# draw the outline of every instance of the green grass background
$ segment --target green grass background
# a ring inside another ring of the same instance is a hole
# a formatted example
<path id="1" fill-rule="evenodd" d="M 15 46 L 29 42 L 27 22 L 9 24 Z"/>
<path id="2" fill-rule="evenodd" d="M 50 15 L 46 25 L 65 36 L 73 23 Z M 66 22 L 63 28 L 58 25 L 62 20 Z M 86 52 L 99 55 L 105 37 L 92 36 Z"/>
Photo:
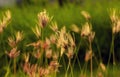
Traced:
<path id="1" fill-rule="evenodd" d="M 62 7 L 59 7 L 55 2 L 54 6 L 53 4 L 48 4 L 44 6 L 38 5 L 38 4 L 22 6 L 23 7 L 16 7 L 18 6 L 0 8 L 0 19 L 2 19 L 3 13 L 7 10 L 9 9 L 11 11 L 12 17 L 11 23 L 8 26 L 0 37 L 0 58 L 0 67 L 5 66 L 3 65 L 7 63 L 1 63 L 4 61 L 3 57 L 5 56 L 4 52 L 5 50 L 9 50 L 9 45 L 8 47 L 7 40 L 8 36 L 12 36 L 15 32 L 19 30 L 24 32 L 24 39 L 20 44 L 19 49 L 23 50 L 21 51 L 23 52 L 31 50 L 29 49 L 31 48 L 26 48 L 25 45 L 31 42 L 36 40 L 35 36 L 31 29 L 31 28 L 35 26 L 37 22 L 37 14 L 44 9 L 46 9 L 50 16 L 53 16 L 53 21 L 55 21 L 58 23 L 58 27 L 60 28 L 65 25 L 69 31 L 72 24 L 74 24 L 78 25 L 78 27 L 81 27 L 85 23 L 85 19 L 84 18 L 81 14 L 80 12 L 83 10 L 87 11 L 90 13 L 91 17 L 91 22 L 93 26 L 93 30 L 97 33 L 96 34 L 95 40 L 97 40 L 97 46 L 98 44 L 103 55 L 103 59 L 106 59 L 106 55 L 108 55 L 110 47 L 111 41 L 111 24 L 109 16 L 109 9 L 112 8 L 120 9 L 120 1 L 115 0 L 107 1 L 109 0 L 103 1 L 105 0 L 97 1 L 90 1 L 88 0 L 81 4 L 73 4 L 69 3 Z M 120 38 L 120 34 L 118 33 L 116 38 L 115 39 L 115 51 L 117 61 L 119 64 L 120 58 L 120 41 L 119 43 Z M 96 41 L 94 41 L 93 45 L 93 49 L 96 54 L 97 52 L 96 45 Z M 115 77 L 119 77 L 120 69 L 118 68 L 117 67 Z M 79 34 L 76 34 L 76 39 L 79 43 L 80 36 L 79 38 Z M 50 32 L 48 28 L 46 31 L 46 32 Z M 77 75 L 80 73 L 78 72 L 74 73 Z M 83 55 L 81 51 L 79 54 L 82 55 Z M 84 51 L 85 51 L 83 46 L 83 49 L 80 49 Z M 4 72 L 0 73 L 3 74 L 4 74 Z M 20 74 L 22 73 L 20 70 Z M 106 62 L 106 60 L 103 61 Z M 23 77 L 25 76 L 20 76 Z M 80 71 L 79 69 L 78 71 Z M 47 33 L 46 34 L 47 36 Z"/>

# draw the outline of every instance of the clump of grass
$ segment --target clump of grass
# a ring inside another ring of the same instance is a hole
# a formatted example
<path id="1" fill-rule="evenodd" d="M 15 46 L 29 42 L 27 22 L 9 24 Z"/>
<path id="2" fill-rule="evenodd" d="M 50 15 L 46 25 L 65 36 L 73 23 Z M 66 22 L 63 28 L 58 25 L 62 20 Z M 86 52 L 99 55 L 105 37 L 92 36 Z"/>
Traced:
<path id="1" fill-rule="evenodd" d="M 31 64 L 29 61 L 29 56 L 26 60 L 25 58 L 25 63 L 23 64 L 23 68 L 26 73 L 31 77 L 42 76 L 50 76 L 54 77 L 58 76 L 56 75 L 58 71 L 58 68 L 63 66 L 58 63 L 61 61 L 61 58 L 63 55 L 64 54 L 68 57 L 69 61 L 69 63 L 67 69 L 65 67 L 66 71 L 66 76 L 67 74 L 67 70 L 68 72 L 69 67 L 71 67 L 71 71 L 72 77 L 74 77 L 73 74 L 71 64 L 71 58 L 72 58 L 74 54 L 74 50 L 75 46 L 74 40 L 70 33 L 66 31 L 66 29 L 67 28 L 63 27 L 59 30 L 57 26 L 57 23 L 55 22 L 51 22 L 52 18 L 47 14 L 46 10 L 43 11 L 38 14 L 38 23 L 35 28 L 32 28 L 33 32 L 35 33 L 36 37 L 38 40 L 35 42 L 28 44 L 27 47 L 30 46 L 34 47 L 33 48 L 32 54 L 37 60 L 38 61 L 34 64 Z M 50 33 L 50 36 L 44 36 L 45 29 L 47 28 L 48 27 L 53 31 L 51 35 Z M 34 71 L 31 70 L 34 69 Z M 30 54 L 29 52 L 28 54 Z M 40 69 L 37 69 L 38 68 Z"/>
<path id="2" fill-rule="evenodd" d="M 93 58 L 95 59 L 98 67 L 97 71 L 98 72 L 94 75 L 98 77 L 108 76 L 108 68 L 106 71 L 106 66 L 102 61 L 101 57 L 101 53 L 99 50 L 100 61 L 96 56 L 96 55 L 93 51 L 92 43 L 93 43 L 95 37 L 95 33 L 92 28 L 92 25 L 90 21 L 91 20 L 91 16 L 86 11 L 82 11 L 81 14 L 85 17 L 86 21 L 86 22 L 82 27 L 80 30 L 75 24 L 73 25 L 72 26 L 72 30 L 75 32 L 79 33 L 81 36 L 81 38 L 84 38 L 87 42 L 87 50 L 84 56 L 84 64 L 83 68 L 81 68 L 82 66 L 78 58 L 78 53 L 80 46 L 77 47 L 75 43 L 75 36 L 68 31 L 64 25 L 62 28 L 58 28 L 57 22 L 55 22 L 51 19 L 54 17 L 49 16 L 49 15 L 46 10 L 44 10 L 39 13 L 38 14 L 38 21 L 35 27 L 32 27 L 31 29 L 35 35 L 36 41 L 27 43 L 25 46 L 25 48 L 31 47 L 31 50 L 29 51 L 22 52 L 22 50 L 19 50 L 19 43 L 26 38 L 23 35 L 24 31 L 18 31 L 12 36 L 8 37 L 8 41 L 9 49 L 4 53 L 10 58 L 5 60 L 9 62 L 8 63 L 5 68 L 6 70 L 5 77 L 7 77 L 11 74 L 10 73 L 14 75 L 14 77 L 16 77 L 17 71 L 20 69 L 26 76 L 33 77 L 57 77 L 58 72 L 60 71 L 59 68 L 64 68 L 64 76 L 67 77 L 75 77 L 74 71 L 75 61 L 77 61 L 79 66 L 79 69 L 83 71 L 80 72 L 80 77 L 87 77 L 87 65 L 90 61 L 90 77 L 92 77 L 94 76 L 93 71 L 93 67 L 94 61 L 93 63 Z M 116 13 L 116 10 L 112 10 L 112 12 L 110 16 L 112 23 L 112 41 L 110 49 L 110 53 L 107 67 L 109 66 L 109 62 L 111 57 L 111 54 L 113 54 L 113 65 L 117 64 L 115 63 L 114 44 L 114 40 L 115 36 L 120 30 L 120 20 Z M 0 31 L 1 35 L 6 26 L 9 22 L 11 18 L 11 15 L 9 11 L 7 11 L 4 16 L 2 21 L 0 23 Z M 45 35 L 46 30 L 49 30 L 47 29 L 51 30 L 51 33 L 47 35 Z M 22 61 L 20 61 L 20 65 L 17 60 L 19 58 L 22 57 Z M 66 58 L 68 62 L 64 62 L 66 61 Z M 63 62 L 63 64 L 60 63 Z M 17 69 L 18 66 L 19 69 Z"/>

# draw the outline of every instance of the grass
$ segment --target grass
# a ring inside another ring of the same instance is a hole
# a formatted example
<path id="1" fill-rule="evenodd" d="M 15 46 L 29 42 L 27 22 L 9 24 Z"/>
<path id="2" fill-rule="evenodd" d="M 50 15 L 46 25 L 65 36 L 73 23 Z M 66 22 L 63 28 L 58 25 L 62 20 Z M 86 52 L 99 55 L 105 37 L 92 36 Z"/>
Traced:
<path id="1" fill-rule="evenodd" d="M 92 50 L 96 53 L 94 54 L 98 54 L 99 48 L 101 52 L 104 53 L 108 54 L 110 49 L 111 48 L 114 50 L 114 48 L 110 47 L 111 41 L 111 35 L 108 35 L 112 33 L 111 28 L 111 24 L 109 16 L 109 12 L 108 9 L 113 7 L 119 9 L 119 1 L 117 2 L 109 2 L 108 4 L 101 2 L 102 3 L 97 3 L 93 6 L 94 3 L 86 2 L 85 5 L 76 5 L 68 4 L 62 8 L 56 5 L 54 5 L 51 7 L 48 5 L 44 7 L 39 6 L 41 5 L 36 5 L 34 6 L 32 5 L 20 8 L 18 7 L 14 7 L 8 8 L 11 10 L 12 16 L 11 22 L 9 25 L 1 35 L 0 39 L 4 41 L 0 41 L 1 54 L 0 55 L 1 62 L 3 62 L 2 60 L 6 57 L 5 61 L 3 61 L 6 63 L 0 63 L 0 67 L 5 67 L 0 70 L 0 75 L 6 75 L 8 71 L 10 73 L 7 75 L 13 77 L 14 75 L 14 68 L 18 68 L 17 69 L 16 77 L 20 77 L 19 76 L 23 77 L 27 77 L 28 75 L 24 73 L 21 69 L 22 69 L 22 65 L 18 65 L 20 63 L 24 63 L 23 57 L 22 54 L 26 53 L 30 53 L 30 63 L 36 63 L 36 58 L 34 58 L 32 51 L 36 51 L 36 49 L 31 47 L 26 47 L 26 44 L 37 41 L 41 39 L 42 39 L 43 42 L 46 39 L 44 38 L 34 38 L 36 37 L 32 30 L 36 25 L 38 21 L 37 16 L 38 13 L 45 8 L 51 17 L 52 15 L 54 16 L 52 21 L 57 21 L 58 27 L 58 29 L 62 29 L 65 24 L 68 34 L 71 33 L 71 25 L 74 24 L 78 25 L 79 28 L 81 28 L 86 21 L 86 19 L 79 13 L 83 10 L 88 11 L 92 17 L 90 21 L 93 26 L 93 31 L 95 31 L 96 32 L 95 37 L 95 41 L 93 41 L 92 48 L 91 46 L 90 50 L 94 49 Z M 8 36 L 11 36 L 15 38 L 16 41 L 16 38 L 15 33 L 17 33 L 17 31 L 23 31 L 25 36 L 23 40 L 16 46 L 18 46 L 18 50 L 21 50 L 21 55 L 17 60 L 15 63 L 17 66 L 18 67 L 13 67 L 15 66 L 13 61 L 11 58 L 5 56 L 7 55 L 3 52 L 1 51 L 11 50 L 11 48 L 8 44 Z M 93 75 L 96 76 L 96 74 L 102 70 L 95 69 L 99 67 L 96 67 L 92 70 L 91 71 L 89 65 L 90 67 L 89 61 L 87 67 L 87 69 L 82 68 L 82 69 L 77 68 L 77 63 L 72 65 L 76 66 L 75 69 L 72 70 L 74 75 L 72 76 L 72 74 L 70 64 L 62 64 L 62 67 L 60 67 L 60 72 L 59 72 L 56 74 L 60 77 L 64 77 L 66 71 L 68 65 L 69 67 L 67 73 L 68 77 L 78 77 L 81 75 L 79 74 L 84 74 L 87 76 L 85 77 L 90 77 L 92 71 Z M 76 42 L 80 42 L 81 40 L 82 39 L 82 41 L 85 45 L 85 49 L 83 46 L 83 51 L 81 47 L 77 50 L 82 52 L 79 52 L 76 57 L 80 55 L 79 53 L 84 52 L 84 54 L 82 54 L 82 63 L 81 67 L 84 66 L 84 62 L 83 58 L 85 57 L 85 53 L 86 49 L 89 49 L 87 45 L 88 43 L 86 42 L 89 42 L 81 38 L 80 33 L 78 34 L 75 33 L 75 38 Z M 103 73 L 105 76 L 106 77 L 118 77 L 120 72 L 119 69 L 120 71 L 119 65 L 114 66 L 112 65 L 109 67 L 108 65 L 107 74 L 103 72 Z M 52 32 L 54 35 L 53 31 L 50 30 L 49 27 L 46 27 L 42 35 L 44 36 L 42 37 L 49 36 Z M 3 10 L 4 12 L 7 8 L 2 8 L 2 9 L 0 12 L 0 16 L 2 16 Z M 95 63 L 96 60 L 93 59 L 93 64 L 96 64 L 95 66 L 99 66 L 97 64 L 97 62 Z M 9 68 L 7 68 L 10 59 L 13 63 L 10 64 Z M 69 59 L 68 55 L 63 55 L 66 57 L 68 57 L 68 59 L 65 58 L 66 61 L 70 60 Z M 43 58 L 42 58 L 40 63 L 44 60 L 45 53 L 44 55 L 43 53 Z M 53 45 L 53 50 L 56 50 L 56 46 L 54 47 Z M 46 63 L 47 62 L 46 58 L 45 58 L 46 62 L 45 63 L 45 65 L 50 65 Z M 97 50 L 96 46 L 100 46 L 99 47 Z M 103 64 L 105 58 L 101 58 L 103 59 Z M 99 62 L 99 58 L 97 57 L 98 62 Z M 61 49 L 57 49 L 58 52 Z M 63 63 L 62 61 L 60 58 L 61 63 Z M 84 44 L 80 44 L 80 46 L 81 46 Z M 37 62 L 39 65 L 39 60 Z M 115 40 L 113 43 L 115 43 L 116 44 Z M 41 51 L 44 51 L 42 48 Z M 96 55 L 94 56 L 98 56 L 100 55 Z M 74 35 L 72 35 L 73 36 L 74 38 Z M 110 56 L 109 54 L 108 57 Z M 48 33 L 49 31 L 49 35 Z M 101 36 L 102 34 L 102 38 Z M 107 38 L 107 42 L 106 40 Z M 96 41 L 97 39 L 97 43 Z"/>
<path id="2" fill-rule="evenodd" d="M 119 69 L 120 70 L 119 66 L 118 65 L 117 67 L 113 67 L 115 68 L 114 71 L 116 73 L 113 73 L 113 68 L 109 68 L 108 70 L 109 72 L 108 76 L 104 76 L 107 77 L 119 77 L 120 73 Z M 82 70 L 80 70 L 76 68 L 75 67 L 74 73 L 74 77 L 80 77 L 80 71 Z M 20 72 L 19 70 L 16 76 L 19 77 L 29 77 L 26 75 L 20 70 Z M 65 71 L 61 72 L 62 70 L 59 72 L 58 73 L 57 77 L 64 77 L 64 72 Z M 90 77 L 90 71 L 88 69 L 86 75 L 87 73 L 87 77 Z M 93 74 L 95 77 L 97 73 L 96 70 L 94 70 Z M 13 77 L 13 75 L 8 76 L 11 77 Z"/>

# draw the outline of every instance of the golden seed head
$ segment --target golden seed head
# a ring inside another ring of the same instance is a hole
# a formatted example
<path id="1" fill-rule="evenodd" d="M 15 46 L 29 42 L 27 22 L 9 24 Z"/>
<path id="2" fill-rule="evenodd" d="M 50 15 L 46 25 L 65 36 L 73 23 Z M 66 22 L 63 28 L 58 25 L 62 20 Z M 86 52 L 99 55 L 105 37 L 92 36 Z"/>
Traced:
<path id="1" fill-rule="evenodd" d="M 68 48 L 68 52 L 66 54 L 68 58 L 68 59 L 72 59 L 74 54 L 73 50 L 74 52 L 73 48 Z"/>
<path id="2" fill-rule="evenodd" d="M 61 40 L 58 40 L 62 43 L 61 44 L 63 47 L 67 45 L 68 43 L 68 39 L 66 29 L 65 25 L 61 30 L 59 38 Z"/>
<path id="3" fill-rule="evenodd" d="M 46 38 L 45 41 L 49 46 L 51 44 L 50 39 Z"/>
<path id="4" fill-rule="evenodd" d="M 6 19 L 8 22 L 11 18 L 11 13 L 8 9 L 5 13 L 6 17 Z"/>
<path id="5" fill-rule="evenodd" d="M 46 77 L 50 72 L 48 69 L 41 67 L 38 69 L 39 77 Z"/>
<path id="6" fill-rule="evenodd" d="M 49 65 L 49 70 L 53 71 L 54 72 L 58 72 L 58 68 L 60 67 L 59 63 L 56 61 L 51 61 Z"/>
<path id="7" fill-rule="evenodd" d="M 17 43 L 23 39 L 23 33 L 19 31 L 16 33 L 16 43 Z"/>
<path id="8" fill-rule="evenodd" d="M 3 27 L 0 27 L 0 35 L 3 31 Z"/>
<path id="9" fill-rule="evenodd" d="M 54 61 L 55 60 L 58 60 L 58 54 L 56 53 L 54 53 L 52 57 Z"/>
<path id="10" fill-rule="evenodd" d="M 53 24 L 49 27 L 55 32 L 58 31 L 58 27 L 56 22 L 52 23 Z"/>
<path id="11" fill-rule="evenodd" d="M 116 32 L 116 26 L 113 26 L 112 29 L 112 33 L 115 34 Z"/>
<path id="12" fill-rule="evenodd" d="M 36 41 L 38 42 L 34 42 L 26 45 L 27 46 L 32 46 L 36 49 L 38 49 L 41 45 L 42 41 Z"/>
<path id="13" fill-rule="evenodd" d="M 57 48 L 64 47 L 67 45 L 68 45 L 68 39 L 66 30 L 65 25 L 60 31 L 58 37 L 57 36 L 57 41 L 56 45 L 57 43 Z"/>
<path id="14" fill-rule="evenodd" d="M 30 63 L 26 62 L 23 64 L 23 71 L 26 73 L 28 73 L 30 68 Z"/>
<path id="15" fill-rule="evenodd" d="M 37 52 L 33 53 L 33 56 L 37 59 L 39 59 L 41 57 L 41 53 L 39 49 L 38 48 Z"/>
<path id="16" fill-rule="evenodd" d="M 75 47 L 75 40 L 71 35 L 69 32 L 67 35 L 67 37 L 69 41 L 69 43 L 71 47 Z"/>
<path id="17" fill-rule="evenodd" d="M 29 53 L 25 53 L 27 54 L 23 54 L 23 56 L 26 64 L 27 63 L 29 62 Z"/>
<path id="18" fill-rule="evenodd" d="M 86 18 L 84 19 L 89 20 L 91 17 L 88 12 L 84 11 L 81 12 L 81 14 Z"/>
<path id="19" fill-rule="evenodd" d="M 116 9 L 110 9 L 110 18 L 112 22 L 112 33 L 115 34 L 119 32 L 120 32 L 120 18 Z"/>
<path id="20" fill-rule="evenodd" d="M 100 66 L 104 73 L 106 70 L 106 68 L 104 64 L 102 63 L 100 63 Z"/>
<path id="21" fill-rule="evenodd" d="M 83 26 L 81 30 L 81 36 L 89 36 L 91 32 L 92 28 L 91 27 L 88 23 L 87 21 Z"/>
<path id="22" fill-rule="evenodd" d="M 14 38 L 10 37 L 8 37 L 8 45 L 9 43 L 10 47 L 12 47 L 12 48 L 16 46 L 16 40 L 15 42 Z"/>
<path id="23" fill-rule="evenodd" d="M 116 9 L 110 9 L 110 18 L 112 22 L 113 23 L 117 21 L 118 20 L 117 11 Z"/>
<path id="24" fill-rule="evenodd" d="M 17 51 L 17 47 L 12 49 L 11 50 L 9 53 L 6 54 L 11 58 L 16 58 L 18 55 L 19 57 L 20 51 Z"/>
<path id="25" fill-rule="evenodd" d="M 52 49 L 47 49 L 45 53 L 46 53 L 45 56 L 46 54 L 46 58 L 51 58 L 52 56 Z"/>
<path id="26" fill-rule="evenodd" d="M 61 47 L 60 56 L 62 56 L 64 54 L 65 50 L 65 48 L 63 47 Z"/>
<path id="27" fill-rule="evenodd" d="M 29 77 L 36 77 L 37 68 L 37 64 L 30 65 L 30 63 L 25 63 L 23 66 L 23 68 L 24 72 L 28 74 Z"/>
<path id="28" fill-rule="evenodd" d="M 102 73 L 103 72 L 98 72 L 98 73 L 97 77 L 104 77 Z"/>
<path id="29" fill-rule="evenodd" d="M 56 36 L 52 34 L 50 37 L 50 40 L 52 44 L 55 44 L 56 42 Z"/>
<path id="30" fill-rule="evenodd" d="M 81 30 L 77 27 L 78 26 L 74 24 L 71 26 L 71 30 L 77 33 L 81 32 L 79 31 Z"/>
<path id="31" fill-rule="evenodd" d="M 117 32 L 120 32 L 120 18 L 119 21 L 117 23 Z"/>
<path id="32" fill-rule="evenodd" d="M 85 57 L 85 61 L 87 62 L 91 59 L 93 55 L 92 54 L 92 50 L 88 50 L 90 51 L 87 51 Z"/>
<path id="33" fill-rule="evenodd" d="M 41 27 L 40 29 L 37 25 L 34 29 L 33 27 L 32 30 L 38 39 L 39 37 L 40 39 L 41 33 Z"/>
<path id="34" fill-rule="evenodd" d="M 39 23 L 38 21 L 39 26 L 43 28 L 44 27 L 46 26 L 51 19 L 50 17 L 49 19 L 49 16 L 46 11 L 46 10 L 43 11 L 38 14 L 38 19 Z"/>
<path id="35" fill-rule="evenodd" d="M 89 41 L 93 41 L 93 40 L 95 36 L 95 32 L 91 32 L 88 38 L 89 38 Z"/>
<path id="36" fill-rule="evenodd" d="M 41 46 L 43 49 L 49 49 L 50 47 L 51 42 L 50 41 L 47 37 L 44 42 L 40 42 L 42 43 Z"/>
<path id="37" fill-rule="evenodd" d="M 4 15 L 2 20 L 0 20 L 0 33 L 2 33 L 4 28 L 7 26 L 11 18 L 11 14 L 9 10 L 5 12 L 5 15 Z"/>
<path id="38" fill-rule="evenodd" d="M 120 32 L 120 21 L 119 19 L 116 23 L 116 25 L 114 25 L 112 29 L 114 34 L 115 33 L 116 33 Z"/>

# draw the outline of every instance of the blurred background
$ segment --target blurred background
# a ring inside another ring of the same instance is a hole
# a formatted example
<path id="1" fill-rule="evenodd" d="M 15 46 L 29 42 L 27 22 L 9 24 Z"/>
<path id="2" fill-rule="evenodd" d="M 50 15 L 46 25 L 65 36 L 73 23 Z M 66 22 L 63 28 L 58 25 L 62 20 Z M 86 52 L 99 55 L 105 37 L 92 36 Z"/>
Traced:
<path id="1" fill-rule="evenodd" d="M 95 41 L 93 43 L 93 49 L 96 55 L 98 53 L 97 50 L 97 45 L 99 45 L 100 50 L 102 53 L 102 57 L 105 64 L 107 62 L 110 49 L 111 39 L 111 33 L 112 35 L 111 28 L 111 23 L 109 15 L 110 11 L 109 12 L 110 8 L 115 8 L 119 10 L 120 10 L 120 0 L 0 0 L 0 17 L 1 19 L 4 12 L 5 11 L 9 9 L 11 11 L 12 15 L 12 20 L 8 27 L 9 28 L 12 30 L 22 30 L 26 32 L 26 34 L 25 32 L 27 42 L 29 42 L 35 40 L 34 35 L 31 30 L 31 27 L 33 27 L 36 25 L 37 21 L 37 14 L 44 9 L 46 9 L 50 16 L 53 16 L 53 21 L 55 21 L 57 22 L 59 27 L 66 26 L 69 31 L 72 24 L 76 24 L 80 29 L 81 27 L 85 22 L 86 21 L 80 12 L 83 10 L 87 11 L 91 16 L 91 24 L 93 25 L 93 29 L 96 33 Z M 119 64 L 120 60 L 120 33 L 118 33 L 116 38 L 115 39 L 115 54 L 116 60 Z M 84 60 L 85 48 L 84 41 L 82 45 L 81 43 L 81 48 L 79 54 L 78 53 L 79 57 L 80 60 Z M 76 36 L 75 35 L 77 42 L 76 40 L 76 45 L 78 45 L 79 39 L 81 39 L 79 35 L 80 34 L 75 34 Z M 7 35 L 6 36 L 12 35 L 12 33 L 11 31 L 7 31 L 3 33 Z M 7 45 L 1 45 L 0 49 L 1 51 L 4 50 L 2 47 Z M 7 39 L 5 37 L 5 43 Z M 2 55 L 0 58 L 2 61 Z M 23 49 L 22 47 L 21 45 L 21 49 Z M 111 61 L 112 63 L 112 58 Z M 97 44 L 96 42 L 97 40 Z"/>

